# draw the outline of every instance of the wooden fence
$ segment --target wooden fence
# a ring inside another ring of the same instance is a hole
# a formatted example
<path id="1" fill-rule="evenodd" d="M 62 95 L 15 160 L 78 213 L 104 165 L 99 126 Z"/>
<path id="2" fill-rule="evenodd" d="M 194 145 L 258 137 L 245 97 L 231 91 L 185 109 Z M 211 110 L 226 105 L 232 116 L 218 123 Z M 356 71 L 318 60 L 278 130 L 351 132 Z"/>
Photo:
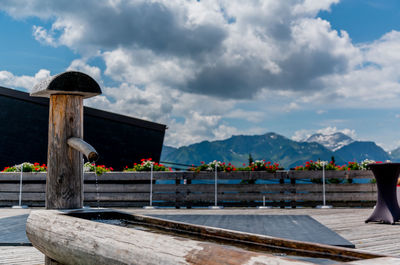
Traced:
<path id="1" fill-rule="evenodd" d="M 273 173 L 254 172 L 218 172 L 218 205 L 242 207 L 253 207 L 261 205 L 265 195 L 266 205 L 283 207 L 314 206 L 322 204 L 322 186 L 320 182 L 322 175 L 322 171 L 285 171 Z M 84 204 L 88 206 L 115 207 L 138 207 L 149 205 L 150 189 L 150 172 L 112 172 L 96 177 L 95 173 L 85 173 Z M 153 205 L 165 207 L 201 207 L 214 205 L 214 172 L 154 172 L 153 191 Z M 369 182 L 373 177 L 372 171 L 326 171 L 326 180 L 331 183 L 326 184 L 326 200 L 328 204 L 335 206 L 374 206 L 377 196 L 375 184 Z M 45 206 L 45 185 L 46 173 L 23 173 L 22 199 L 23 205 L 34 206 Z M 0 206 L 10 206 L 18 204 L 20 173 L 0 173 Z"/>

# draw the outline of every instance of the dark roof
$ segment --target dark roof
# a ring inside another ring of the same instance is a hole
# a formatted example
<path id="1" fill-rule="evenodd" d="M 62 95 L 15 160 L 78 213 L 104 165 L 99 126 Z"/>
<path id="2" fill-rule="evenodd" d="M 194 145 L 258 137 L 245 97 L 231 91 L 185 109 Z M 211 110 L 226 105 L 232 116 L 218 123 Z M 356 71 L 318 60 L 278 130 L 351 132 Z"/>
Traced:
<path id="1" fill-rule="evenodd" d="M 127 116 L 93 108 L 88 107 L 84 106 L 84 114 L 105 119 L 117 122 L 129 124 L 140 127 L 153 130 L 160 131 L 164 132 L 168 126 L 161 124 L 152 122 L 140 119 Z M 31 97 L 28 93 L 16 90 L 3 87 L 0 86 L 0 96 L 4 96 L 14 98 L 25 101 L 48 106 L 49 104 L 49 99 L 47 98 L 35 97 Z"/>

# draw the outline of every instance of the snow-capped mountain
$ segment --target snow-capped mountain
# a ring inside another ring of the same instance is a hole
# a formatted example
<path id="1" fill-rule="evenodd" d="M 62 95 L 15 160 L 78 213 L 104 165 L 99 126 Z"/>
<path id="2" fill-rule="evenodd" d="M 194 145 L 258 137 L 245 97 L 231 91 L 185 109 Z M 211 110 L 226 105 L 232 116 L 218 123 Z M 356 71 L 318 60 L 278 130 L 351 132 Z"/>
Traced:
<path id="1" fill-rule="evenodd" d="M 320 134 L 321 133 L 311 135 L 311 136 L 304 141 L 309 142 L 316 142 L 324 146 L 328 149 L 334 151 L 336 151 L 345 146 L 355 141 L 350 137 L 340 132 L 339 132 L 328 135 Z"/>

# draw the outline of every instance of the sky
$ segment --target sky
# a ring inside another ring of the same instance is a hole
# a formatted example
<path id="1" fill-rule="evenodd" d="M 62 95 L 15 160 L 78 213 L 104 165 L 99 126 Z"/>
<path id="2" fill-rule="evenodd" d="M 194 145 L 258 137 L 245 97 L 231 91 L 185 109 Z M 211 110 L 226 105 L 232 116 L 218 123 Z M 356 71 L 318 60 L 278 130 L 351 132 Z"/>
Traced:
<path id="1" fill-rule="evenodd" d="M 75 0 L 2 0 L 0 7 L 0 86 L 29 92 L 37 82 L 64 71 L 75 70 L 90 74 L 100 85 L 104 94 L 84 101 L 84 105 L 168 125 L 164 144 L 177 147 L 207 140 L 222 140 L 234 135 L 248 135 L 274 132 L 295 140 L 303 140 L 314 133 L 344 132 L 356 140 L 374 141 L 389 152 L 400 145 L 400 0 L 288 0 L 284 1 L 268 0 L 168 0 L 163 1 Z"/>

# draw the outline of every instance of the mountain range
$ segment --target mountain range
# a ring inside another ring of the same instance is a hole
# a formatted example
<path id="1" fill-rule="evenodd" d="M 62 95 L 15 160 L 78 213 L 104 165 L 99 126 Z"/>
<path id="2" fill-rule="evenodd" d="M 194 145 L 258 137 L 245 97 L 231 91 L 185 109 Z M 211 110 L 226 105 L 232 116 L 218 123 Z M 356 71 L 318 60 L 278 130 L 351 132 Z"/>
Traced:
<path id="1" fill-rule="evenodd" d="M 271 132 L 261 135 L 243 135 L 233 136 L 224 140 L 210 141 L 206 141 L 176 148 L 168 146 L 163 146 L 161 161 L 171 162 L 190 165 L 199 165 L 201 161 L 208 162 L 215 160 L 226 162 L 230 162 L 237 166 L 242 166 L 243 163 L 247 163 L 250 153 L 254 160 L 263 159 L 267 161 L 276 162 L 283 167 L 288 169 L 305 163 L 306 161 L 319 159 L 329 161 L 334 157 L 337 164 L 341 165 L 351 161 L 362 161 L 366 159 L 381 161 L 389 160 L 396 161 L 400 161 L 400 148 L 396 149 L 389 153 L 384 150 L 373 142 L 369 141 L 355 141 L 350 137 L 342 133 L 335 133 L 330 135 L 316 134 L 312 135 L 303 141 L 295 141 L 278 134 Z"/>

